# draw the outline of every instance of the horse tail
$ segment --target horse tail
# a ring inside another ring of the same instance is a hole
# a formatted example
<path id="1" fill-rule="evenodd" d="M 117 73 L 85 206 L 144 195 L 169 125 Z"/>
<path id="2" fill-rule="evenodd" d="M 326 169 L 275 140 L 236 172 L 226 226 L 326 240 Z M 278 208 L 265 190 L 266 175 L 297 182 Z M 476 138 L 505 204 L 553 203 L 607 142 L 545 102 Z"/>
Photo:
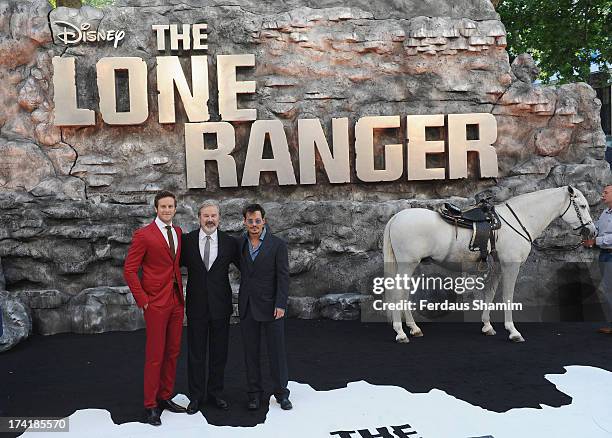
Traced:
<path id="1" fill-rule="evenodd" d="M 396 216 L 396 214 L 390 218 L 385 227 L 383 238 L 383 252 L 384 274 L 384 278 L 395 277 L 398 270 L 398 263 L 394 251 L 390 233 L 391 227 Z M 391 289 L 385 287 L 383 299 L 385 303 L 394 303 L 399 301 L 400 297 L 398 297 L 398 291 Z M 391 323 L 396 322 L 393 317 L 394 313 L 397 314 L 397 312 L 393 312 L 387 309 L 386 314 L 387 318 Z M 401 324 L 401 313 L 398 320 Z"/>
<path id="2" fill-rule="evenodd" d="M 383 253 L 384 271 L 385 277 L 390 275 L 394 275 L 397 271 L 397 262 L 393 248 L 392 241 L 391 243 L 390 229 L 394 219 L 395 219 L 395 214 L 386 224 L 383 236 Z"/>

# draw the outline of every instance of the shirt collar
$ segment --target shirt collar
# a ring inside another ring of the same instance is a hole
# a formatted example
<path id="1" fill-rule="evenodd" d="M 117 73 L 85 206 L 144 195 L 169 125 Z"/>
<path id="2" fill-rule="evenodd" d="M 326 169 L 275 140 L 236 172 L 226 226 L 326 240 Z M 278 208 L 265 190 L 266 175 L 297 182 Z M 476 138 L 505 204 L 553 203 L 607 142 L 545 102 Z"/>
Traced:
<path id="1" fill-rule="evenodd" d="M 156 217 L 155 222 L 156 224 L 160 229 L 165 231 L 167 226 L 164 222 L 159 219 L 159 217 Z M 172 223 L 169 225 L 172 226 Z"/>
<path id="2" fill-rule="evenodd" d="M 215 230 L 210 236 L 212 241 L 216 242 L 218 237 L 217 229 L 215 229 Z M 200 240 L 204 240 L 207 234 L 200 228 L 199 234 L 199 238 Z"/>

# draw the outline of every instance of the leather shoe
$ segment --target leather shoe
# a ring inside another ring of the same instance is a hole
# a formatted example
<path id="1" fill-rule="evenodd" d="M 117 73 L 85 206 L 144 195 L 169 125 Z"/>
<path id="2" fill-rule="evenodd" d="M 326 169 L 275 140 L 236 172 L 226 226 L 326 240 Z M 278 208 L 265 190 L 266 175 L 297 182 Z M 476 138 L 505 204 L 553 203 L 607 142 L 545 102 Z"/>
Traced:
<path id="1" fill-rule="evenodd" d="M 159 426 L 162 424 L 160 419 L 161 411 L 159 408 L 145 408 L 144 421 L 144 422 L 154 426 Z"/>
<path id="2" fill-rule="evenodd" d="M 292 404 L 288 398 L 284 398 L 276 401 L 280 404 L 281 409 L 286 410 L 290 410 L 293 408 Z"/>
<path id="3" fill-rule="evenodd" d="M 187 414 L 192 415 L 198 412 L 200 408 L 198 400 L 191 400 L 186 410 Z"/>
<path id="4" fill-rule="evenodd" d="M 183 407 L 177 404 L 170 399 L 166 400 L 162 400 L 158 401 L 158 407 L 162 410 L 167 410 L 171 412 L 178 413 L 185 413 L 186 411 L 187 410 Z"/>
<path id="5" fill-rule="evenodd" d="M 213 403 L 218 409 L 225 410 L 229 409 L 229 405 L 227 401 L 219 397 L 209 397 L 209 402 Z"/>
<path id="6" fill-rule="evenodd" d="M 248 410 L 258 410 L 260 407 L 261 403 L 259 398 L 250 398 L 247 405 Z"/>
<path id="7" fill-rule="evenodd" d="M 603 327 L 598 329 L 598 332 L 604 334 L 612 334 L 612 327 Z"/>

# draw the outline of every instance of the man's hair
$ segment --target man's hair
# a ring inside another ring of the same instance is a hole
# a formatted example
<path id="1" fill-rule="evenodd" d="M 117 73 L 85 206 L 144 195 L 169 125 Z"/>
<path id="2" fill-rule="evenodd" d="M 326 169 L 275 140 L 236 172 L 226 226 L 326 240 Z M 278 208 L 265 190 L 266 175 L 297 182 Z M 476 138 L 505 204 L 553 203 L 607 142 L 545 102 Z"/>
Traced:
<path id="1" fill-rule="evenodd" d="M 211 207 L 216 207 L 219 214 L 220 214 L 220 208 L 219 203 L 215 200 L 205 200 L 200 206 L 198 210 L 198 217 L 200 217 L 201 212 L 204 208 Z"/>
<path id="2" fill-rule="evenodd" d="M 157 209 L 159 200 L 163 198 L 170 197 L 174 199 L 174 204 L 176 208 L 177 203 L 177 199 L 174 193 L 171 192 L 166 190 L 160 190 L 156 195 L 154 199 L 154 205 Z"/>
<path id="3" fill-rule="evenodd" d="M 243 217 L 246 218 L 247 213 L 251 213 L 252 214 L 256 212 L 256 211 L 260 211 L 261 213 L 262 218 L 265 218 L 265 211 L 263 207 L 259 204 L 248 204 L 250 205 L 245 206 L 243 210 Z"/>

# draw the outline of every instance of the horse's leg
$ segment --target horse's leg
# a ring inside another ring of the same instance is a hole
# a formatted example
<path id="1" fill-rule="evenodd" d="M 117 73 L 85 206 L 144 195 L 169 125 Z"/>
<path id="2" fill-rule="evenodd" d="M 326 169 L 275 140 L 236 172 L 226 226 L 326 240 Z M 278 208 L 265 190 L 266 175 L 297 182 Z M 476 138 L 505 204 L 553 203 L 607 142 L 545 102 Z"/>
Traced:
<path id="1" fill-rule="evenodd" d="M 404 291 L 396 289 L 387 293 L 389 293 L 392 296 L 391 303 L 396 304 L 391 312 L 392 320 L 392 326 L 396 333 L 396 342 L 401 343 L 408 343 L 409 341 L 408 337 L 403 329 L 402 321 L 402 317 L 401 310 L 399 310 L 399 304 L 402 303 L 403 297 L 407 296 Z"/>
<path id="2" fill-rule="evenodd" d="M 410 309 L 406 309 L 405 311 L 406 319 L 406 323 L 409 328 L 410 326 L 410 334 L 415 337 L 422 337 L 423 333 L 419 326 L 416 324 L 414 320 Z"/>
<path id="3" fill-rule="evenodd" d="M 500 279 L 500 275 L 497 273 L 492 273 L 493 277 L 491 281 L 490 287 L 486 289 L 485 294 L 485 300 L 487 307 L 483 310 L 482 319 L 483 325 L 482 329 L 482 333 L 488 336 L 496 335 L 496 332 L 492 326 L 490 322 L 490 311 L 487 306 L 493 301 Z"/>
<path id="4" fill-rule="evenodd" d="M 415 322 L 411 312 L 410 308 L 406 308 L 404 311 L 406 321 L 406 325 L 410 328 L 410 333 L 412 336 L 419 337 L 424 336 L 422 331 Z M 412 264 L 406 264 L 400 267 L 400 274 L 407 275 L 408 279 L 413 274 L 415 270 L 419 263 L 414 263 Z M 408 298 L 408 302 L 412 301 L 411 299 L 414 294 L 407 293 Z"/>
<path id="5" fill-rule="evenodd" d="M 503 300 L 507 307 L 504 310 L 505 327 L 509 334 L 509 339 L 514 342 L 524 342 L 524 339 L 515 327 L 512 318 L 512 307 L 514 290 L 516 281 L 520 267 L 520 263 L 515 262 L 509 263 L 502 267 L 503 287 Z"/>

